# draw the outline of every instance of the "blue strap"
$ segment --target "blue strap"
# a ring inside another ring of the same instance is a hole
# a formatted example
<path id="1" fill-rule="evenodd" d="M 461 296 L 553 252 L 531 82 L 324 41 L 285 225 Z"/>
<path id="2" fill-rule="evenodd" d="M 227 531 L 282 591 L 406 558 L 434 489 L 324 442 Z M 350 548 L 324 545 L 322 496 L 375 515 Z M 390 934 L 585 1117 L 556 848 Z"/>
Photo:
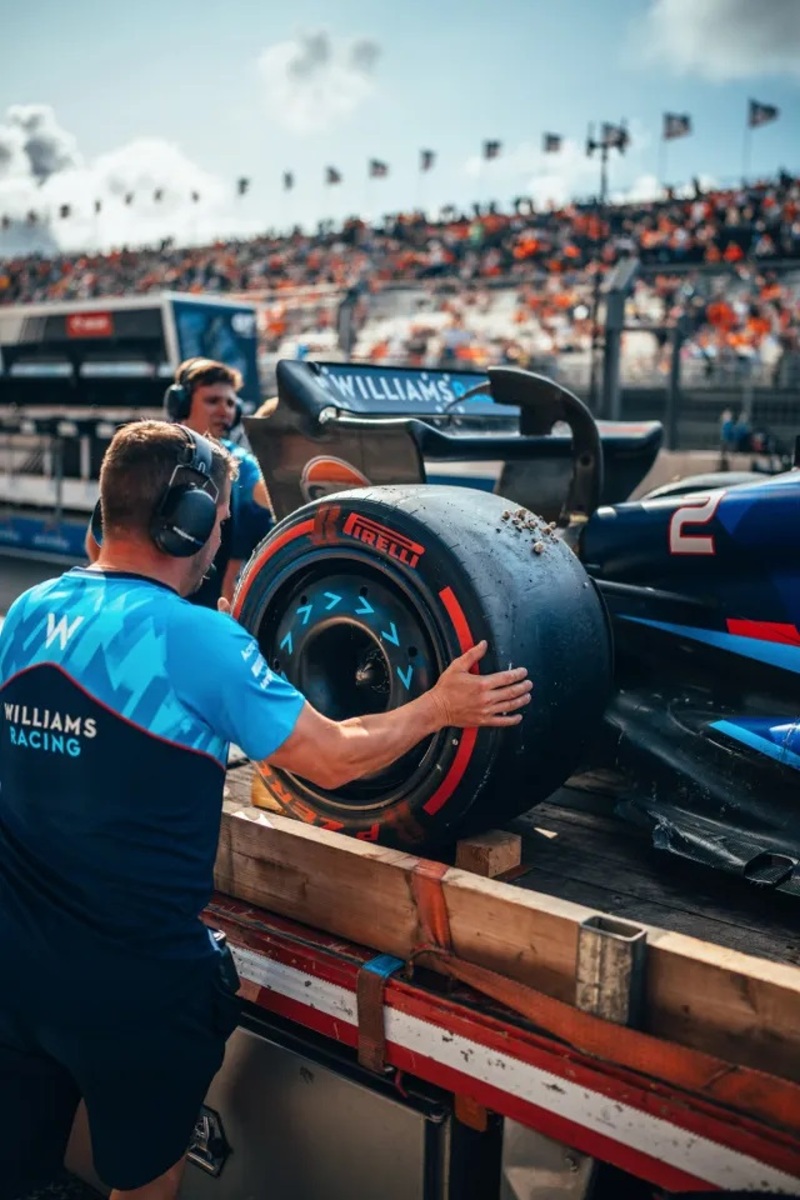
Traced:
<path id="1" fill-rule="evenodd" d="M 404 966 L 404 961 L 387 954 L 383 954 L 363 963 L 360 969 L 365 970 L 386 978 L 394 974 Z"/>
<path id="2" fill-rule="evenodd" d="M 363 963 L 358 972 L 356 984 L 358 1030 L 358 1060 L 361 1065 L 381 1075 L 386 1069 L 384 1011 L 384 993 L 388 978 L 404 966 L 403 960 L 383 953 Z"/>

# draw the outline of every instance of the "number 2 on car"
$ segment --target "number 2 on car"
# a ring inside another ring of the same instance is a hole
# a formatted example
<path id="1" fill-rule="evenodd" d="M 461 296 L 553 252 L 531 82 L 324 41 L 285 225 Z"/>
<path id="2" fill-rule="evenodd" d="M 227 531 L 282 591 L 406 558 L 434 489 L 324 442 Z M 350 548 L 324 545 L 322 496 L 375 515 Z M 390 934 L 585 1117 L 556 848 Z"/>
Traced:
<path id="1" fill-rule="evenodd" d="M 716 553 L 714 535 L 685 532 L 685 526 L 707 526 L 713 519 L 725 492 L 721 490 L 706 496 L 696 496 L 676 510 L 669 523 L 669 553 L 675 555 L 713 555 Z"/>

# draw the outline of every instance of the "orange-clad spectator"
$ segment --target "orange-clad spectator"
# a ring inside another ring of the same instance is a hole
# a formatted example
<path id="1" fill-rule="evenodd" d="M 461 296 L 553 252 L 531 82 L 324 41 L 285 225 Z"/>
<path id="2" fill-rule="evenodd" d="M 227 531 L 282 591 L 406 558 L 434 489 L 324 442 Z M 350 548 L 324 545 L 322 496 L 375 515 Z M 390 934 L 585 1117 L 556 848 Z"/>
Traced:
<path id="1" fill-rule="evenodd" d="M 711 326 L 719 330 L 731 330 L 736 324 L 736 316 L 730 304 L 726 301 L 722 299 L 716 299 L 706 307 L 706 317 Z"/>

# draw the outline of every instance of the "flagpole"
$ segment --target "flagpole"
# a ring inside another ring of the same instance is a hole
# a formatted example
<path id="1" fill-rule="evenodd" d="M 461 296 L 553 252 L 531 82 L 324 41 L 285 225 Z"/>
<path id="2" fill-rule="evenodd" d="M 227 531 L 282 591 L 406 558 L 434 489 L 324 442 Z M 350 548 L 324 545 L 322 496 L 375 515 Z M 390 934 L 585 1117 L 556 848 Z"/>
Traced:
<path id="1" fill-rule="evenodd" d="M 748 116 L 745 126 L 743 145 L 742 176 L 742 183 L 746 185 L 750 170 L 751 142 L 752 129 Z"/>
<path id="2" fill-rule="evenodd" d="M 658 163 L 658 172 L 659 176 L 658 181 L 660 187 L 662 191 L 666 192 L 667 149 L 667 139 L 662 135 L 659 148 Z"/>

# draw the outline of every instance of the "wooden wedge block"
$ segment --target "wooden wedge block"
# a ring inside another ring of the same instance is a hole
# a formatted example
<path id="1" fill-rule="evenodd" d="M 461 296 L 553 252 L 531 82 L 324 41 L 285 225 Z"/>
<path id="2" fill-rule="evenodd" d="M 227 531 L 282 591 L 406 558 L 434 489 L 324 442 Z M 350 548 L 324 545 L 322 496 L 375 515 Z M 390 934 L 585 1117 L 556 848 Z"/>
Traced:
<path id="1" fill-rule="evenodd" d="M 281 808 L 257 771 L 254 770 L 252 774 L 252 781 L 250 795 L 250 801 L 254 806 L 274 812 L 282 812 Z"/>
<path id="2" fill-rule="evenodd" d="M 456 846 L 456 867 L 463 869 L 488 878 L 494 878 L 520 865 L 522 852 L 522 840 L 520 835 L 500 830 L 492 830 L 483 834 L 459 840 Z"/>

